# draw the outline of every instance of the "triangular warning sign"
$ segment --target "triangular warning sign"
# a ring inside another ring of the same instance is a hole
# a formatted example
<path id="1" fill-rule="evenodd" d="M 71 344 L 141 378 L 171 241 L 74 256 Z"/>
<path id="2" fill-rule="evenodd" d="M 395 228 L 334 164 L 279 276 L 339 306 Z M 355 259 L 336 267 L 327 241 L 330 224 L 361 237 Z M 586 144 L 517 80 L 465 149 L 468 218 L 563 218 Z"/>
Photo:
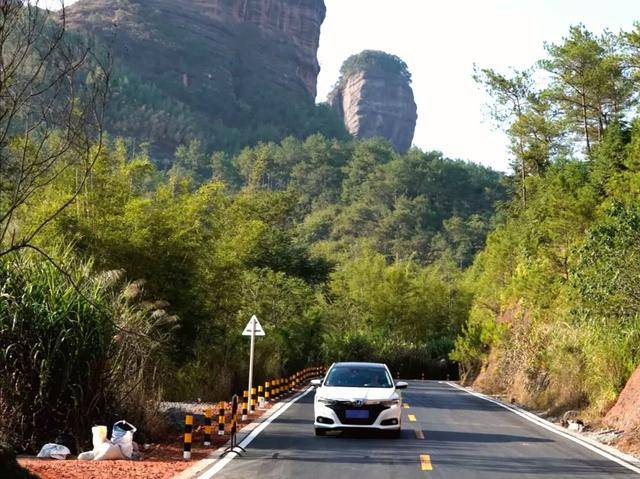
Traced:
<path id="1" fill-rule="evenodd" d="M 265 333 L 257 317 L 254 314 L 247 324 L 242 334 L 244 336 L 251 336 L 254 323 L 255 323 L 255 336 L 265 336 Z"/>

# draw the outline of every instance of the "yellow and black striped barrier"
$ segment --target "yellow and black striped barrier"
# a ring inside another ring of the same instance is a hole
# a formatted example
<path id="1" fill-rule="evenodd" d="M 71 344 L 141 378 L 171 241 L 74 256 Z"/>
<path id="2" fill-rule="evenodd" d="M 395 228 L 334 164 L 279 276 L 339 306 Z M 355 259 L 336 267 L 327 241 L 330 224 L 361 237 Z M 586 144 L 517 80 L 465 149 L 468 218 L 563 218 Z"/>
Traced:
<path id="1" fill-rule="evenodd" d="M 258 387 L 258 406 L 259 408 L 263 408 L 264 406 L 264 392 L 263 387 L 264 386 L 260 385 Z"/>
<path id="2" fill-rule="evenodd" d="M 218 411 L 218 435 L 223 436 L 225 431 L 225 405 L 224 401 L 219 402 Z"/>
<path id="3" fill-rule="evenodd" d="M 251 390 L 250 405 L 250 412 L 251 414 L 255 413 L 256 409 L 256 401 L 257 397 L 256 388 L 252 386 Z"/>
<path id="4" fill-rule="evenodd" d="M 212 423 L 213 409 L 206 409 L 204 412 L 204 446 L 211 446 Z"/>
<path id="5" fill-rule="evenodd" d="M 252 391 L 243 390 L 243 403 L 240 411 L 238 396 L 234 396 L 237 406 L 230 410 L 230 425 L 232 434 L 237 433 L 238 423 L 247 419 L 250 413 L 255 413 L 257 403 L 261 407 L 267 403 L 277 401 L 282 399 L 311 378 L 324 375 L 326 368 L 322 366 L 318 366 L 303 369 L 283 378 L 273 378 L 264 382 L 264 386 L 252 387 Z M 194 430 L 194 414 L 185 414 L 183 458 L 187 460 L 191 459 L 191 452 Z M 213 417 L 214 410 L 207 408 L 204 412 L 204 446 L 212 445 Z M 222 400 L 218 406 L 218 432 L 221 436 L 225 434 L 226 418 L 225 413 L 226 403 Z"/>
<path id="6" fill-rule="evenodd" d="M 242 414 L 242 421 L 246 421 L 248 414 L 248 391 L 244 389 L 243 393 Z"/>
<path id="7" fill-rule="evenodd" d="M 246 450 L 237 443 L 237 418 L 239 413 L 238 408 L 239 410 L 239 399 L 237 395 L 234 395 L 231 402 L 230 408 L 231 421 L 229 446 L 224 450 L 220 456 L 221 458 L 232 452 L 238 455 L 242 455 L 242 452 L 246 453 Z"/>
<path id="8" fill-rule="evenodd" d="M 193 428 L 193 415 L 187 414 L 185 417 L 184 438 L 183 455 L 183 460 L 191 460 L 191 448 Z"/>

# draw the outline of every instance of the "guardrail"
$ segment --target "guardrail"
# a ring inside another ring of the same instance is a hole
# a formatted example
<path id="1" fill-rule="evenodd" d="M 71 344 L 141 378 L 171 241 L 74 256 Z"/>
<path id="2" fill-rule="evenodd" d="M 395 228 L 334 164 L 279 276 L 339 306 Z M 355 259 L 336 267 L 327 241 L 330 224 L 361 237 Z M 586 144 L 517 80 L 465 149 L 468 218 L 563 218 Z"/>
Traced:
<path id="1" fill-rule="evenodd" d="M 314 378 L 324 375 L 326 371 L 325 366 L 316 366 L 301 370 L 289 376 L 269 379 L 256 388 L 252 388 L 251 396 L 247 390 L 243 391 L 241 408 L 236 394 L 230 403 L 222 401 L 217 405 L 217 410 L 208 409 L 204 412 L 203 431 L 203 443 L 205 447 L 212 447 L 212 419 L 214 415 L 218 415 L 218 435 L 223 436 L 228 432 L 231 437 L 232 443 L 234 443 L 238 423 L 245 421 L 257 413 L 256 404 L 260 410 L 266 408 L 266 404 L 272 404 L 287 398 L 299 386 Z M 185 415 L 183 449 L 183 457 L 186 461 L 191 459 L 191 450 L 194 434 L 200 429 L 194 428 L 194 414 L 189 413 Z"/>

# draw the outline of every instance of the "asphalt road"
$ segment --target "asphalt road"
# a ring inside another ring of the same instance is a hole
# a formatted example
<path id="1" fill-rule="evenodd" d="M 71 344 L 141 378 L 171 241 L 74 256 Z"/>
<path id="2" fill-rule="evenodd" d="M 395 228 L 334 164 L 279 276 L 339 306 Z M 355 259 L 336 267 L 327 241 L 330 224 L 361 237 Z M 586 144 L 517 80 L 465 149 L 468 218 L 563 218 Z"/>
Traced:
<path id="1" fill-rule="evenodd" d="M 260 433 L 249 446 L 247 456 L 233 459 L 214 478 L 299 478 L 320 479 L 357 478 L 446 478 L 450 479 L 547 478 L 628 478 L 640 476 L 618 464 L 501 407 L 457 389 L 445 383 L 426 381 L 412 381 L 404 394 L 404 401 L 409 405 L 403 411 L 403 433 L 398 439 L 369 434 L 343 433 L 335 436 L 315 437 L 313 430 L 313 392 L 300 399 Z"/>

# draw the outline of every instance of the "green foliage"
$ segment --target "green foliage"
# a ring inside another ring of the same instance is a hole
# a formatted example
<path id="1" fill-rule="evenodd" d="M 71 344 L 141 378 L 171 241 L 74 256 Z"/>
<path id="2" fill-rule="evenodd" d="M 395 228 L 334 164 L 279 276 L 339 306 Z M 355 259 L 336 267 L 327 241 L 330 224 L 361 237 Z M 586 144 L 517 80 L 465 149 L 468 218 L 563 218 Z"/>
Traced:
<path id="1" fill-rule="evenodd" d="M 458 286 L 459 271 L 453 263 L 444 260 L 424 268 L 413 260 L 397 260 L 389 264 L 384 256 L 365 247 L 362 251 L 349 260 L 344 261 L 331 276 L 326 314 L 327 335 L 325 347 L 329 356 L 344 360 L 366 360 L 377 359 L 383 362 L 390 362 L 394 368 L 409 374 L 431 371 L 434 367 L 433 361 L 445 358 L 468 313 L 470 296 Z"/>
<path id="2" fill-rule="evenodd" d="M 4 418 L 0 427 L 0 438 L 28 450 L 34 451 L 63 431 L 72 433 L 81 444 L 88 439 L 87 432 L 94 423 L 128 413 L 131 420 L 139 419 L 138 424 L 144 429 L 148 406 L 153 402 L 155 390 L 149 375 L 162 365 L 160 356 L 166 319 L 151 308 L 137 306 L 135 298 L 123 291 L 118 272 L 95 274 L 91 263 L 77 261 L 67 252 L 57 256 L 72 276 L 73 284 L 60 267 L 33 254 L 16 255 L 0 263 L 0 350 L 3 356 L 0 365 L 0 411 Z"/>
<path id="3" fill-rule="evenodd" d="M 470 315 L 450 357 L 461 362 L 465 373 L 489 389 L 507 393 L 535 407 L 560 408 L 588 407 L 595 415 L 607 410 L 640 362 L 639 309 L 636 286 L 640 224 L 637 156 L 639 136 L 635 119 L 629 128 L 621 119 L 630 113 L 636 99 L 629 87 L 634 80 L 626 65 L 638 59 L 619 42 L 631 42 L 629 34 L 595 36 L 580 26 L 574 27 L 560 45 L 548 45 L 549 58 L 540 64 L 555 76 L 548 91 L 530 93 L 530 82 L 521 95 L 523 110 L 515 108 L 512 86 L 526 83 L 526 76 L 510 80 L 486 70 L 483 77 L 494 88 L 498 108 L 509 107 L 501 119 L 511 122 L 509 129 L 514 145 L 528 148 L 530 136 L 517 129 L 533 107 L 532 98 L 546 99 L 552 108 L 538 111 L 544 121 L 553 123 L 559 138 L 572 139 L 561 154 L 548 154 L 546 168 L 531 168 L 526 155 L 520 156 L 527 173 L 520 177 L 522 195 L 509 205 L 496 229 L 489 236 L 485 247 L 463 279 L 474 295 Z M 563 156 L 585 142 L 586 159 L 567 159 Z"/>
<path id="4" fill-rule="evenodd" d="M 498 175 L 489 170 L 417 151 L 398 156 L 387 143 L 376 140 L 344 144 L 315 135 L 303 142 L 290 138 L 279 144 L 262 144 L 227 161 L 222 154 L 210 163 L 197 142 L 178 150 L 176 166 L 164 175 L 154 167 L 144 149 L 132 152 L 121 139 L 104 149 L 74 207 L 64 210 L 39 238 L 45 248 L 64 238 L 82 255 L 94 257 L 98 268 L 124 270 L 129 280 L 143 280 L 149 294 L 167 301 L 166 310 L 176 317 L 177 328 L 169 345 L 176 380 L 166 385 L 166 397 L 184 398 L 196 396 L 215 399 L 237 387 L 244 376 L 244 340 L 236 332 L 252 314 L 259 314 L 269 332 L 256 351 L 262 359 L 257 372 L 264 377 L 327 359 L 323 339 L 357 332 L 361 324 L 367 324 L 368 334 L 394 339 L 386 354 L 398 356 L 397 364 L 421 364 L 418 359 L 432 343 L 451 346 L 468 309 L 468 295 L 456 287 L 460 269 L 481 246 L 494 203 L 503 194 Z M 41 193 L 43 201 L 21 220 L 26 224 L 46 216 L 59 197 L 66 197 L 75 185 L 74 171 L 66 170 Z M 361 219 L 362 229 L 345 230 L 355 205 L 377 204 L 382 223 L 373 218 Z M 205 180 L 201 169 L 226 163 L 226 174 L 235 171 L 241 180 L 231 191 L 219 179 Z M 469 185 L 460 196 L 451 193 L 450 182 Z M 412 208 L 428 204 L 432 206 L 416 220 Z M 414 352 L 415 359 L 401 359 L 404 348 Z M 374 249 L 361 249 L 357 242 L 367 241 Z M 363 284 L 367 296 L 354 296 Z M 433 243 L 432 249 L 421 251 L 419 246 Z M 312 227 L 311 218 L 326 218 Z M 399 234 L 413 240 L 403 242 Z"/>
<path id="5" fill-rule="evenodd" d="M 411 82 L 411 74 L 405 62 L 398 56 L 381 51 L 371 50 L 365 50 L 362 52 L 348 57 L 343 64 L 340 71 L 341 77 L 339 83 L 347 79 L 351 74 L 363 71 L 375 71 L 402 77 L 409 83 Z"/>
<path id="6" fill-rule="evenodd" d="M 3 301 L 0 305 L 0 348 L 3 352 L 1 382 L 3 417 L 12 419 L 3 422 L 1 434 L 5 439 L 28 438 L 23 447 L 36 448 L 41 440 L 56 434 L 59 428 L 91 427 L 88 421 L 106 404 L 105 391 L 101 391 L 101 377 L 106 374 L 110 342 L 115 333 L 115 328 L 108 315 L 97 284 L 86 287 L 80 295 L 50 263 L 38 263 L 33 258 L 29 261 L 4 262 L 1 266 L 2 290 Z M 30 424 L 45 424 L 46 430 L 33 429 Z M 76 279 L 88 272 L 79 270 Z M 19 422 L 18 418 L 30 418 Z"/>
<path id="7" fill-rule="evenodd" d="M 416 149 L 400 156 L 386 141 L 377 139 L 340 143 L 315 135 L 302 142 L 289 137 L 280 144 L 262 144 L 255 148 L 246 150 L 228 162 L 222 177 L 231 183 L 234 178 L 242 178 L 234 187 L 293 192 L 296 196 L 300 234 L 320 250 L 339 256 L 349 250 L 354 243 L 364 238 L 372 241 L 378 250 L 390 256 L 408 257 L 415 255 L 425 264 L 451 251 L 460 266 L 467 266 L 484 241 L 496 204 L 507 196 L 498 173 L 473 164 L 446 159 L 438 152 L 423 153 Z M 451 189 L 451 184 L 465 184 L 465 189 Z"/>
<path id="8" fill-rule="evenodd" d="M 569 35 L 559 44 L 549 44 L 545 46 L 549 56 L 540 65 L 555 78 L 549 89 L 549 96 L 557 102 L 566 118 L 568 125 L 584 140 L 587 153 L 591 153 L 591 148 L 594 143 L 601 140 L 605 129 L 610 123 L 623 117 L 625 111 L 634 104 L 633 85 L 622 53 L 623 43 L 621 37 L 606 31 L 600 36 L 593 35 L 582 24 L 570 28 Z"/>

